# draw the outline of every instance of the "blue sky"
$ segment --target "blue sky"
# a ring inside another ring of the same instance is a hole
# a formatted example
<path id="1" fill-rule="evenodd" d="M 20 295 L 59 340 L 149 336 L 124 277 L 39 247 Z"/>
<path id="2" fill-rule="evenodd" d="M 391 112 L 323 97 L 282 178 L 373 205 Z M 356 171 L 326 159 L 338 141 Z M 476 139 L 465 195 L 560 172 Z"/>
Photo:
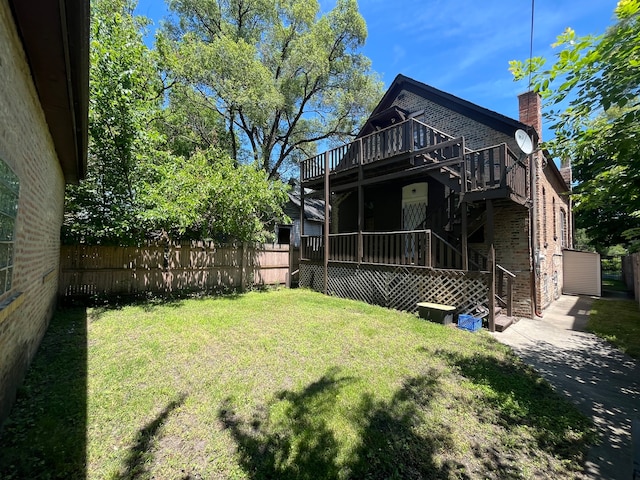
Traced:
<path id="1" fill-rule="evenodd" d="M 517 118 L 517 95 L 526 89 L 526 85 L 514 82 L 508 68 L 508 60 L 517 59 L 524 60 L 530 54 L 531 0 L 359 0 L 359 8 L 368 25 L 368 40 L 362 52 L 372 60 L 372 66 L 387 86 L 400 73 L 507 116 Z M 552 44 L 565 27 L 571 27 L 580 35 L 603 33 L 613 22 L 613 11 L 617 2 L 613 0 L 535 0 L 533 54 L 551 58 L 553 54 Z M 139 0 L 137 13 L 150 17 L 156 26 L 167 11 L 163 0 Z M 330 10 L 336 3 L 331 0 L 320 0 L 322 12 Z M 542 137 L 549 139 L 551 133 L 545 132 Z"/>

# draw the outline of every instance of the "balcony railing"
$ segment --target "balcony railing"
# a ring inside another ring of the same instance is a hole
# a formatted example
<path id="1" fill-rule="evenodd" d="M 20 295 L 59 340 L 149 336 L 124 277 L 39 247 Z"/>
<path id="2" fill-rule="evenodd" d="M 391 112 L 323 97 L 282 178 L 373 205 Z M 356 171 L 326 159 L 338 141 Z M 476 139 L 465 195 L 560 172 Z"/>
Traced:
<path id="1" fill-rule="evenodd" d="M 301 162 L 301 178 L 303 182 L 323 177 L 325 170 L 325 155 L 328 155 L 329 173 L 336 173 L 352 169 L 361 165 L 366 165 L 407 153 L 427 148 L 453 139 L 455 138 L 414 119 L 410 119 L 384 129 L 362 137 L 350 143 L 332 149 L 305 160 Z"/>
<path id="2" fill-rule="evenodd" d="M 475 151 L 471 151 L 465 155 L 465 163 L 467 170 L 468 185 L 466 191 L 486 190 L 492 188 L 507 187 L 514 193 L 526 198 L 527 184 L 527 168 L 508 147 L 504 142 L 502 144 Z"/>
<path id="3" fill-rule="evenodd" d="M 372 232 L 332 234 L 329 235 L 329 260 L 338 262 L 380 264 L 385 265 L 407 265 L 427 267 L 462 269 L 462 253 L 441 237 L 429 230 L 415 230 L 413 231 Z M 301 236 L 301 260 L 316 261 L 320 262 L 324 260 L 324 238 L 320 236 Z"/>
<path id="4" fill-rule="evenodd" d="M 300 163 L 302 183 L 320 180 L 324 175 L 327 163 L 330 175 L 336 174 L 403 155 L 427 153 L 429 158 L 434 165 L 440 162 L 461 157 L 462 142 L 415 119 L 410 119 L 351 142 L 305 160 Z M 511 192 L 526 198 L 527 172 L 526 166 L 504 143 L 476 151 L 464 149 L 464 169 L 461 163 L 456 165 L 446 164 L 447 171 L 459 177 L 461 192 L 484 190 L 495 188 L 507 187 Z"/>

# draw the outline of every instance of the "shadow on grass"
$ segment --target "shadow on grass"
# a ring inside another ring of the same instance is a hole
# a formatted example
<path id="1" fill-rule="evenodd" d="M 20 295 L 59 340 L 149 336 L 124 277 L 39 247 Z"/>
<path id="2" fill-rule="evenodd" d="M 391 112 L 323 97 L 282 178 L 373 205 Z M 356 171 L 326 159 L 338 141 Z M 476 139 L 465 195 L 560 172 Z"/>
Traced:
<path id="1" fill-rule="evenodd" d="M 76 296 L 62 299 L 62 305 L 67 308 L 93 308 L 98 316 L 103 313 L 109 311 L 120 310 L 125 307 L 132 306 L 138 306 L 148 313 L 160 307 L 165 308 L 167 307 L 176 309 L 183 306 L 185 300 L 202 300 L 215 299 L 236 300 L 241 298 L 244 294 L 234 289 L 225 289 L 205 292 L 195 292 L 191 291 L 179 292 L 164 295 L 160 294 L 154 294 L 149 292 L 145 293 L 126 295 L 94 295 Z"/>
<path id="2" fill-rule="evenodd" d="M 170 402 L 157 417 L 143 428 L 138 431 L 135 444 L 130 448 L 126 459 L 124 462 L 124 472 L 115 477 L 116 480 L 133 480 L 144 476 L 147 472 L 145 464 L 150 463 L 152 456 L 151 449 L 153 439 L 158 435 L 159 431 L 171 413 L 182 405 L 186 398 L 186 394 L 181 394 L 179 398 Z"/>
<path id="3" fill-rule="evenodd" d="M 322 377 L 298 392 L 284 391 L 277 394 L 271 404 L 259 410 L 249 419 L 243 419 L 233 411 L 232 403 L 228 398 L 219 410 L 219 419 L 235 440 L 241 466 L 250 479 L 335 479 L 339 478 L 376 479 L 427 479 L 448 478 L 452 472 L 461 470 L 462 466 L 448 463 L 436 465 L 434 453 L 452 444 L 447 428 L 426 432 L 420 430 L 420 410 L 427 408 L 438 386 L 437 377 L 419 377 L 408 380 L 389 402 L 377 401 L 370 395 L 363 395 L 356 410 L 349 413 L 348 420 L 357 432 L 360 443 L 352 452 L 341 452 L 342 445 L 329 423 L 336 407 L 335 402 L 343 388 L 357 380 L 347 377 L 337 378 L 338 370 L 332 369 Z"/>
<path id="4" fill-rule="evenodd" d="M 284 418 L 272 419 L 267 408 L 255 413 L 250 420 L 244 420 L 235 414 L 230 399 L 226 400 L 219 411 L 218 416 L 224 427 L 230 431 L 237 445 L 241 466 L 251 478 L 262 479 L 278 478 L 283 479 L 333 479 L 338 477 L 339 467 L 336 463 L 339 445 L 325 420 L 342 385 L 352 382 L 351 378 L 336 378 L 337 370 L 330 370 L 327 374 L 309 385 L 300 392 L 283 391 L 277 394 L 274 403 L 282 402 L 284 409 Z"/>
<path id="5" fill-rule="evenodd" d="M 22 386 L 19 390 L 14 408 L 0 431 L 0 479 L 84 479 L 86 475 L 87 381 L 87 335 L 86 310 L 81 308 L 58 311 L 53 318 Z"/>
<path id="6" fill-rule="evenodd" d="M 471 356 L 441 351 L 436 353 L 459 370 L 460 374 L 479 387 L 482 393 L 478 398 L 477 412 L 484 412 L 496 418 L 486 418 L 481 420 L 499 424 L 508 431 L 526 425 L 535 439 L 536 447 L 546 451 L 555 456 L 571 462 L 577 465 L 582 463 L 588 446 L 595 440 L 595 434 L 590 420 L 580 413 L 576 407 L 556 393 L 549 383 L 541 378 L 533 369 L 518 363 L 497 360 L 495 357 L 478 354 Z"/>

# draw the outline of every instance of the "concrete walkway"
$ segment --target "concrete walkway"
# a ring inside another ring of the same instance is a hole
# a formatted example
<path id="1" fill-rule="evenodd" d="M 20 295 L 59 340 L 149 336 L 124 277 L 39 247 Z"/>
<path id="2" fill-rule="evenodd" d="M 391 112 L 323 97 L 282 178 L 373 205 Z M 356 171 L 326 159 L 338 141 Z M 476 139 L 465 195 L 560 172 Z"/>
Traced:
<path id="1" fill-rule="evenodd" d="M 593 300 L 589 297 L 563 295 L 546 310 L 543 319 L 522 319 L 504 332 L 493 334 L 498 341 L 510 346 L 527 363 L 532 366 L 560 392 L 568 397 L 588 416 L 592 418 L 600 434 L 600 443 L 590 449 L 585 467 L 588 478 L 599 479 L 632 479 L 633 461 L 631 430 L 632 420 L 640 418 L 640 368 L 637 362 L 623 354 L 595 336 L 584 331 Z"/>

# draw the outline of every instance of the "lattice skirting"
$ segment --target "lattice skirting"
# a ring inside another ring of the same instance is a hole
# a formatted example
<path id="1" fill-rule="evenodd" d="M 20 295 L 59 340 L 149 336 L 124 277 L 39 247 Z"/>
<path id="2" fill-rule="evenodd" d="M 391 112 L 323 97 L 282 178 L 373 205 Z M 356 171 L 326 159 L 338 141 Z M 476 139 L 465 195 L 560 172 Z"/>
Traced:
<path id="1" fill-rule="evenodd" d="M 417 302 L 430 302 L 457 306 L 458 313 L 471 313 L 477 305 L 487 306 L 489 274 L 481 272 L 469 272 L 454 270 L 444 270 L 409 267 L 394 267 L 379 265 L 358 265 L 330 263 L 328 273 L 328 286 L 329 294 L 405 311 L 417 311 Z M 323 266 L 309 263 L 300 263 L 300 286 L 312 288 L 317 291 L 323 291 Z"/>

